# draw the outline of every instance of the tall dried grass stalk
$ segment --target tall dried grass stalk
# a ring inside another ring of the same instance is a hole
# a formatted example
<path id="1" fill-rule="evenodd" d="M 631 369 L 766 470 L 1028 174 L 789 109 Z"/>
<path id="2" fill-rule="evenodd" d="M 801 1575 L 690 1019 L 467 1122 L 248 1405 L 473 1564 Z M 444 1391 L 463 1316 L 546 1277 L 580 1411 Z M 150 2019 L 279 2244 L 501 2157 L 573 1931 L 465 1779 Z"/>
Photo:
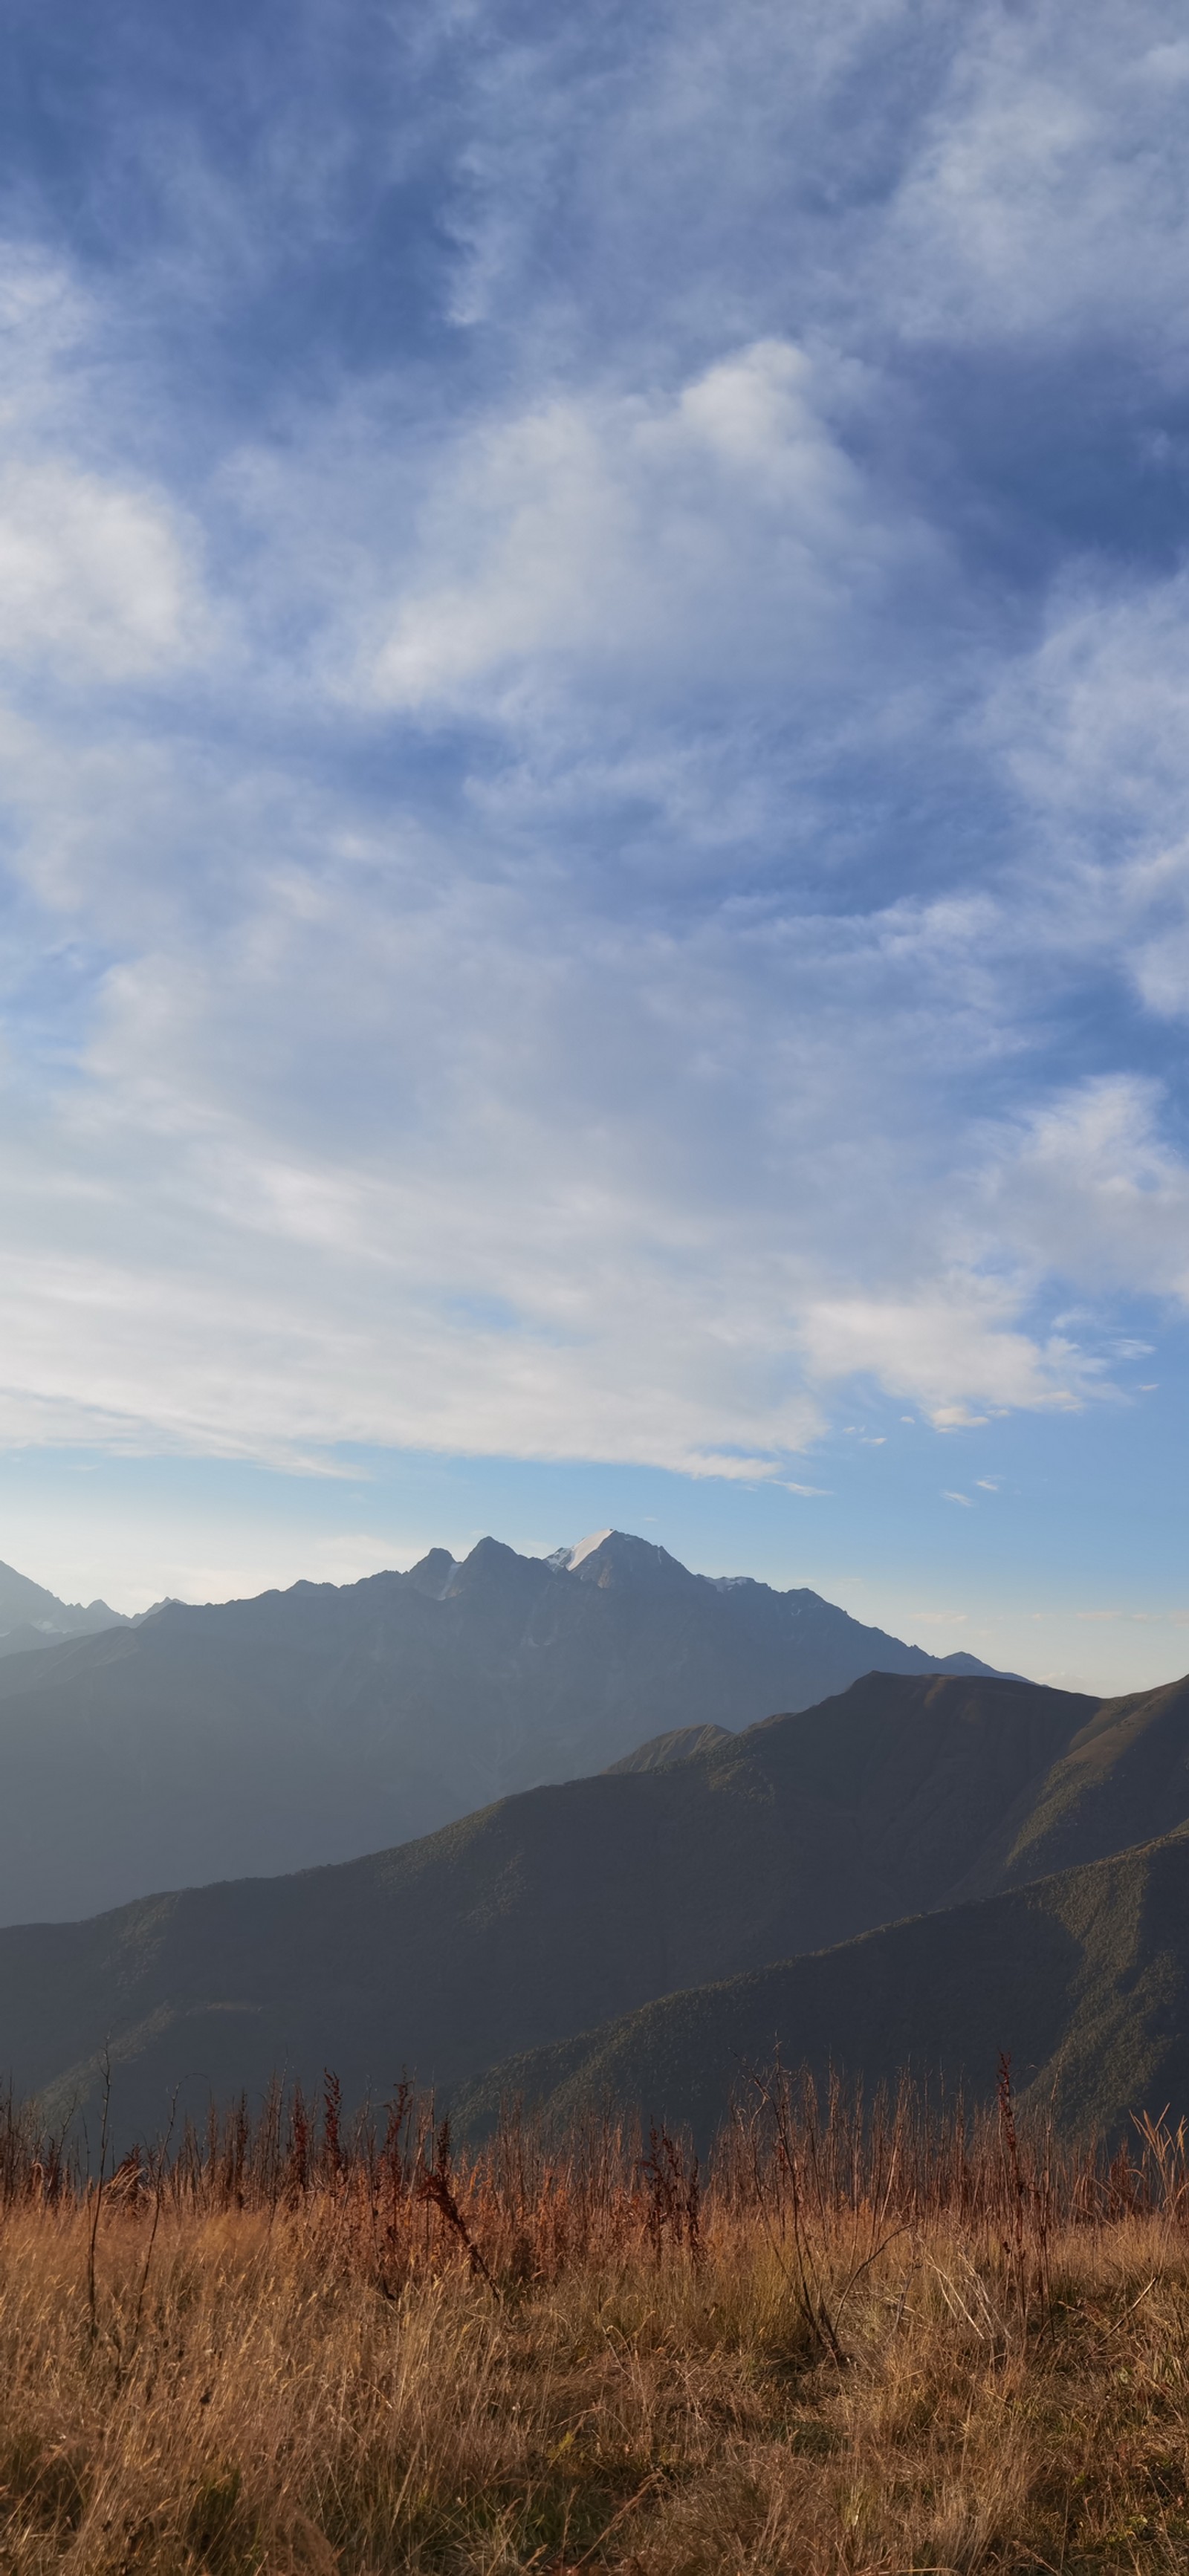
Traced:
<path id="1" fill-rule="evenodd" d="M 560 2139 L 511 2112 L 483 2147 L 458 2151 L 433 2106 L 402 2087 L 381 2118 L 347 2122 L 333 2078 L 317 2103 L 274 2087 L 254 2118 L 244 2102 L 93 2179 L 16 2104 L 0 2110 L 0 2569 L 21 2576 L 68 2568 L 89 2576 L 290 2576 L 616 2569 L 626 2576 L 740 2575 L 1189 2567 L 1189 2167 L 1185 2127 L 1141 2120 L 1126 2152 L 1072 2147 L 1018 2120 L 1005 2067 L 997 2105 L 977 2114 L 909 2087 L 872 2101 L 773 2072 L 748 2085 L 705 2167 L 663 2128 L 640 2138 L 610 2115 Z"/>

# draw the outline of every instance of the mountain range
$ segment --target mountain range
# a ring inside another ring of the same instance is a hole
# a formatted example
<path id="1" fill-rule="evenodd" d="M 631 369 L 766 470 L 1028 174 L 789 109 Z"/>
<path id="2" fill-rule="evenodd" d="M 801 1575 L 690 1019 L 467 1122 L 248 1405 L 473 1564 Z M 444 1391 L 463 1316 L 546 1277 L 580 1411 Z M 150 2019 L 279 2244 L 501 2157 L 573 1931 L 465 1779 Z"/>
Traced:
<path id="1" fill-rule="evenodd" d="M 162 2126 L 175 2092 L 184 2108 L 264 2083 L 275 2069 L 313 2085 L 333 2065 L 350 2100 L 386 2094 L 403 2065 L 453 2098 L 461 2121 L 480 2127 L 508 2093 L 564 2111 L 608 2097 L 712 2127 L 742 2066 L 773 2051 L 876 2079 L 908 2061 L 984 2090 L 1001 2046 L 1014 2051 L 1020 2084 L 1050 2087 L 1068 2119 L 1116 2124 L 1152 2088 L 1189 2108 L 1189 1680 L 1105 1703 L 1002 1676 L 869 1675 L 826 1702 L 705 1743 L 645 1744 L 643 1763 L 514 1795 L 427 1837 L 342 1865 L 146 1898 L 92 1920 L 0 1931 L 0 2067 L 59 2114 L 93 2101 L 103 2047 L 110 2049 L 119 2122 L 143 2135 Z"/>
<path id="2" fill-rule="evenodd" d="M 735 1731 L 775 1711 L 806 1708 L 875 1667 L 906 1674 L 988 1672 L 969 1654 L 940 1659 L 861 1624 L 811 1591 L 690 1573 L 662 1548 L 623 1533 L 606 1532 L 546 1559 L 526 1558 L 488 1537 L 461 1562 L 436 1548 L 408 1573 L 385 1572 L 349 1586 L 310 1583 L 216 1606 L 164 1605 L 132 1622 L 105 1611 L 98 1631 L 0 1660 L 0 1923 L 81 1918 L 159 1887 L 301 1869 L 421 1836 L 510 1792 L 599 1771 L 656 1733 L 705 1725 Z"/>

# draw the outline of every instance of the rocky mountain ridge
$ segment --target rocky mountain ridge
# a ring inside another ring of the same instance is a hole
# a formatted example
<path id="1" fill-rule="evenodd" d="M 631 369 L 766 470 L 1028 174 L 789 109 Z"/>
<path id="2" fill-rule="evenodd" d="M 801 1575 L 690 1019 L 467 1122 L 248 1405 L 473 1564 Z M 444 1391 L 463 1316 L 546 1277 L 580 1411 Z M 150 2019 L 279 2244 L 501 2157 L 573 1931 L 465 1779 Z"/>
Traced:
<path id="1" fill-rule="evenodd" d="M 79 1918 L 155 1888 L 313 1867 L 423 1835 L 512 1791 L 599 1771 L 657 1733 L 705 1724 L 737 1731 L 777 1709 L 807 1707 L 875 1666 L 911 1673 L 986 1671 L 967 1655 L 942 1659 L 862 1625 L 812 1592 L 692 1574 L 658 1546 L 608 1532 L 556 1561 L 529 1558 L 486 1538 L 461 1563 L 439 1548 L 406 1573 L 385 1572 L 348 1586 L 309 1583 L 215 1606 L 165 1605 L 150 1616 L 0 1661 L 0 1921 Z"/>
<path id="2" fill-rule="evenodd" d="M 66 1603 L 54 1593 L 0 1561 L 0 1657 L 44 1649 L 67 1640 L 135 1623 L 98 1598 L 87 1605 Z"/>

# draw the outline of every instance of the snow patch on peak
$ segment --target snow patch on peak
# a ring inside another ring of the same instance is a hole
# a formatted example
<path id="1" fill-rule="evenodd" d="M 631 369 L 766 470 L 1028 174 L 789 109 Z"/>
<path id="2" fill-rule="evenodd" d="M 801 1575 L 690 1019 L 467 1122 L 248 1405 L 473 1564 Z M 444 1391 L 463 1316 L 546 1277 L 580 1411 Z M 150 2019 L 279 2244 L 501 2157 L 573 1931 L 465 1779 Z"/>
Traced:
<path id="1" fill-rule="evenodd" d="M 615 1534 L 608 1527 L 586 1537 L 562 1555 L 561 1560 L 566 1570 L 575 1571 L 580 1564 Z"/>

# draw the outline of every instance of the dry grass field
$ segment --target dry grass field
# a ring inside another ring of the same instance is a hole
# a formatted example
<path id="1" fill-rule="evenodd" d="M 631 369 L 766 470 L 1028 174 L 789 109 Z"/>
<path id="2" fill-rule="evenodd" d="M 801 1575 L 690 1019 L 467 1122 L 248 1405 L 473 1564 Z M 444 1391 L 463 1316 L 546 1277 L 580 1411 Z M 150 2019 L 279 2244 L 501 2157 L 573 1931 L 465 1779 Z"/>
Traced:
<path id="1" fill-rule="evenodd" d="M 386 2135 L 342 2137 L 333 2086 L 317 2114 L 274 2100 L 253 2129 L 243 2114 L 86 2187 L 16 2114 L 0 2144 L 0 2568 L 14 2576 L 70 2569 L 92 2576 L 216 2576 L 614 2570 L 625 2576 L 818 2576 L 818 2571 L 1151 2570 L 1189 2567 L 1189 2198 L 1182 2140 L 1151 2126 L 1115 2161 L 1016 2139 L 1008 2094 L 991 2120 L 931 2115 L 921 2103 L 826 2105 L 777 2078 L 745 2101 L 704 2177 L 674 2141 L 624 2138 L 611 2124 L 562 2145 L 523 2132 L 512 2119 L 481 2153 L 459 2159 L 415 2103 L 394 2105 Z"/>

